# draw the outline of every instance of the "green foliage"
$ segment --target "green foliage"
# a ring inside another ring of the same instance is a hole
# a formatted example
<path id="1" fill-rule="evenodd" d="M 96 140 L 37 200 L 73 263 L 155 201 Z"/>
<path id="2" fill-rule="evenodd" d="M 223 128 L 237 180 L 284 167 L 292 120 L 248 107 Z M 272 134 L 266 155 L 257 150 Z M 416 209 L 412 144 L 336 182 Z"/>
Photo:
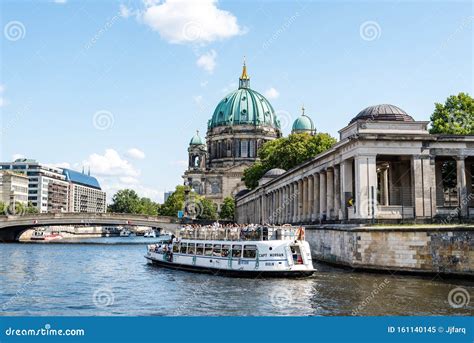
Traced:
<path id="1" fill-rule="evenodd" d="M 243 179 L 248 189 L 256 188 L 259 180 L 269 169 L 278 168 L 288 170 L 312 158 L 318 154 L 327 150 L 336 143 L 336 139 L 325 133 L 319 133 L 313 136 L 306 133 L 292 134 L 287 137 L 280 138 L 266 143 L 259 149 L 258 154 L 260 161 L 245 170 Z"/>
<path id="2" fill-rule="evenodd" d="M 119 213 L 141 214 L 150 215 L 158 215 L 159 205 L 148 198 L 140 198 L 137 193 L 133 190 L 129 189 L 119 190 L 112 198 L 112 203 L 108 207 L 108 212 Z"/>
<path id="3" fill-rule="evenodd" d="M 448 134 L 463 135 L 474 134 L 474 99 L 466 93 L 458 93 L 460 94 L 448 97 L 445 104 L 436 103 L 434 112 L 431 116 L 431 126 L 430 133 L 437 134 Z"/>
<path id="4" fill-rule="evenodd" d="M 200 219 L 204 219 L 213 220 L 217 219 L 217 206 L 212 201 L 201 196 L 199 196 L 195 199 L 198 203 L 199 212 L 197 218 Z"/>
<path id="5" fill-rule="evenodd" d="M 226 197 L 221 207 L 221 210 L 219 214 L 220 219 L 234 220 L 235 207 L 235 203 L 234 199 L 230 197 Z"/>
<path id="6" fill-rule="evenodd" d="M 5 215 L 6 205 L 5 203 L 0 201 L 0 215 Z"/>
<path id="7" fill-rule="evenodd" d="M 168 198 L 160 208 L 159 210 L 159 214 L 165 216 L 177 216 L 178 211 L 183 210 L 184 206 L 185 198 L 185 186 L 181 185 L 177 185 L 175 190 Z"/>

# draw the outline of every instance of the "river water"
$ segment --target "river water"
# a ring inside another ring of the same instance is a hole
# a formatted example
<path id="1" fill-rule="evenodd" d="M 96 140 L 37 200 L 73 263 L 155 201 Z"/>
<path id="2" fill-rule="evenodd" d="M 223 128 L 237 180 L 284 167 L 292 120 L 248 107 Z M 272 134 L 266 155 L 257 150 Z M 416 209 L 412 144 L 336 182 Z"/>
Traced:
<path id="1" fill-rule="evenodd" d="M 304 279 L 259 279 L 231 278 L 164 269 L 147 264 L 144 256 L 147 243 L 152 243 L 151 239 L 141 237 L 117 238 L 106 238 L 74 240 L 74 244 L 58 243 L 30 243 L 0 244 L 0 315 L 79 316 L 108 315 L 135 316 L 177 316 L 190 315 L 219 316 L 223 315 L 242 316 L 294 315 L 298 316 L 357 315 L 474 315 L 473 300 L 458 309 L 456 303 L 447 301 L 450 290 L 474 295 L 474 281 L 442 278 L 356 272 L 315 263 L 316 273 L 312 277 Z"/>

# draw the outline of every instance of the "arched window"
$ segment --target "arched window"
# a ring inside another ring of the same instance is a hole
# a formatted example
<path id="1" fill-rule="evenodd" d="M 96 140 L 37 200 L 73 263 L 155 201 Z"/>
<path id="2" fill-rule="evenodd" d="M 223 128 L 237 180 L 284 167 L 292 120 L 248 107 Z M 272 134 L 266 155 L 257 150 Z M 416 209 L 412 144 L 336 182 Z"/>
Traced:
<path id="1" fill-rule="evenodd" d="M 241 147 L 240 151 L 241 157 L 248 157 L 248 141 L 246 140 L 241 140 Z"/>
<path id="2" fill-rule="evenodd" d="M 240 157 L 240 140 L 236 139 L 234 141 L 234 157 Z"/>

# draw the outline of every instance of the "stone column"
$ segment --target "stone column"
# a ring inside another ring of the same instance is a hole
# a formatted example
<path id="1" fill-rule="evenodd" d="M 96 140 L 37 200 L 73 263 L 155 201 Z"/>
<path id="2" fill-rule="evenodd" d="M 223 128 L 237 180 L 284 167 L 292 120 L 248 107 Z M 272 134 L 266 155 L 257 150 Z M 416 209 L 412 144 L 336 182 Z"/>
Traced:
<path id="1" fill-rule="evenodd" d="M 468 213 L 468 206 L 467 189 L 465 161 L 465 156 L 458 156 L 456 160 L 457 172 L 457 186 L 458 192 L 459 206 L 461 213 L 461 217 L 467 217 Z"/>
<path id="2" fill-rule="evenodd" d="M 340 170 L 339 166 L 335 166 L 334 169 L 334 218 L 339 220 L 340 214 L 339 215 L 340 210 Z"/>
<path id="3" fill-rule="evenodd" d="M 414 203 L 415 217 L 424 218 L 428 218 L 432 215 L 436 215 L 436 180 L 435 163 L 434 158 L 430 158 L 430 156 L 413 155 L 411 161 L 413 193 L 414 197 Z"/>
<path id="4" fill-rule="evenodd" d="M 308 177 L 308 206 L 306 218 L 308 222 L 312 221 L 312 218 L 314 206 L 314 182 L 313 177 L 312 175 Z"/>
<path id="5" fill-rule="evenodd" d="M 299 180 L 298 181 L 298 187 L 297 210 L 298 208 L 297 215 L 297 222 L 301 222 L 302 218 L 303 206 L 303 180 L 301 179 Z"/>
<path id="6" fill-rule="evenodd" d="M 320 193 L 319 191 L 320 199 L 320 216 L 323 220 L 326 213 L 327 198 L 326 193 L 327 192 L 326 185 L 326 175 L 325 171 L 321 171 L 319 174 L 320 178 L 320 183 L 319 181 L 320 189 Z"/>
<path id="7" fill-rule="evenodd" d="M 341 162 L 340 167 L 340 199 L 341 219 L 348 219 L 347 207 L 348 207 L 347 201 L 352 195 L 352 160 L 345 160 Z"/>
<path id="8" fill-rule="evenodd" d="M 326 210 L 326 218 L 329 219 L 333 219 L 334 217 L 334 169 L 332 168 L 328 168 L 326 172 L 326 203 L 327 201 Z"/>
<path id="9" fill-rule="evenodd" d="M 312 220 L 315 221 L 319 221 L 320 219 L 320 182 L 319 173 L 318 175 L 317 173 L 313 175 L 314 182 L 313 193 L 313 205 Z"/>
<path id="10" fill-rule="evenodd" d="M 295 223 L 297 220 L 297 215 L 298 197 L 297 184 L 296 182 L 292 182 L 292 202 L 291 200 L 292 206 L 292 223 Z"/>
<path id="11" fill-rule="evenodd" d="M 367 156 L 356 156 L 354 160 L 355 172 L 355 197 L 356 217 L 362 219 L 372 219 L 372 217 L 376 217 L 377 206 L 376 202 L 377 186 L 376 163 L 376 156 L 372 155 Z"/>
<path id="12" fill-rule="evenodd" d="M 308 206 L 308 179 L 305 177 L 302 181 L 303 198 L 302 203 L 302 212 L 300 217 L 300 221 L 305 221 L 306 219 L 307 212 Z"/>
<path id="13" fill-rule="evenodd" d="M 284 199 L 284 189 L 283 187 L 279 189 L 280 195 L 280 200 L 279 217 L 279 221 L 281 225 L 284 221 L 283 217 L 285 208 Z"/>

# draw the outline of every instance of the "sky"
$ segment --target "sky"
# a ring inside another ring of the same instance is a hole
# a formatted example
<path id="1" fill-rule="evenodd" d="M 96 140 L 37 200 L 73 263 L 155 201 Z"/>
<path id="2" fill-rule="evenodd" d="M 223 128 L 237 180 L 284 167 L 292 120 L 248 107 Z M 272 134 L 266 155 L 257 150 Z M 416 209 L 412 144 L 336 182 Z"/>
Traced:
<path id="1" fill-rule="evenodd" d="M 366 106 L 384 103 L 393 104 L 403 109 L 417 120 L 428 121 L 436 102 L 444 102 L 448 96 L 462 92 L 473 93 L 473 4 L 469 1 L 365 1 L 225 1 L 207 0 L 193 1 L 173 0 L 153 1 L 23 1 L 1 0 L 0 75 L 0 161 L 10 161 L 19 157 L 32 158 L 44 163 L 81 170 L 90 168 L 108 194 L 109 200 L 118 189 L 133 188 L 138 194 L 162 202 L 164 193 L 182 182 L 182 175 L 187 166 L 187 146 L 196 129 L 204 136 L 215 107 L 226 94 L 237 88 L 244 55 L 252 88 L 266 96 L 275 109 L 285 135 L 291 131 L 292 122 L 300 115 L 302 106 L 315 123 L 317 130 L 338 137 L 338 131 Z"/>

